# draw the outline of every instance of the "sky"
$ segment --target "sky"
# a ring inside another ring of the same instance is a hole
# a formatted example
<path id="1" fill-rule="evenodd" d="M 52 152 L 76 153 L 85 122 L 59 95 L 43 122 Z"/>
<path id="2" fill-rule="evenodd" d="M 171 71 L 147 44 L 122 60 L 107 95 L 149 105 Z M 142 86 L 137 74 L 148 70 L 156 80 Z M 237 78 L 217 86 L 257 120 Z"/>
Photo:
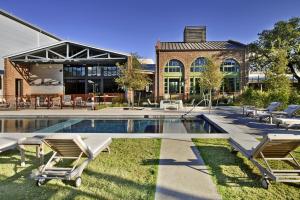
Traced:
<path id="1" fill-rule="evenodd" d="M 280 20 L 287 20 L 292 17 L 300 17 L 300 0 L 186 0 L 72 0 L 0 0 L 0 8 L 45 30 L 63 39 L 87 44 L 101 48 L 105 48 L 125 52 L 137 52 L 141 57 L 155 59 L 155 45 L 157 41 L 182 41 L 184 27 L 188 25 L 203 25 L 207 26 L 207 40 L 219 41 L 231 39 L 247 44 L 257 39 L 257 34 L 263 30 L 272 28 L 275 23 Z"/>

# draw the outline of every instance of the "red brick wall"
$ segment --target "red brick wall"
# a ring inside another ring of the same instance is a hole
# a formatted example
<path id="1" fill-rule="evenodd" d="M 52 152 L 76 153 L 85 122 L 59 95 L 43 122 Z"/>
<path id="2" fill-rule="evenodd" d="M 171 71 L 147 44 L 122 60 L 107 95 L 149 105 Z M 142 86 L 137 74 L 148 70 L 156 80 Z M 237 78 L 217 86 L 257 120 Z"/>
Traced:
<path id="1" fill-rule="evenodd" d="M 30 93 L 30 87 L 28 83 L 27 82 L 15 68 L 13 65 L 13 64 L 7 57 L 4 61 L 4 85 L 3 83 L 4 89 L 4 95 L 10 97 L 15 96 L 15 80 L 18 79 L 22 79 L 23 81 L 23 95 L 29 95 Z"/>
<path id="2" fill-rule="evenodd" d="M 185 86 L 184 90 L 186 95 L 188 95 L 190 90 L 190 67 L 193 62 L 199 57 L 205 57 L 212 58 L 217 61 L 216 65 L 221 65 L 222 61 L 227 58 L 232 58 L 239 62 L 240 66 L 241 88 L 246 85 L 246 79 L 248 71 L 246 62 L 245 57 L 245 50 L 235 50 L 213 51 L 161 51 L 157 50 L 156 55 L 157 53 L 157 76 L 156 89 L 155 94 L 158 96 L 164 96 L 164 77 L 163 75 L 164 71 L 164 67 L 168 61 L 172 59 L 176 59 L 182 62 L 184 66 L 184 72 Z"/>

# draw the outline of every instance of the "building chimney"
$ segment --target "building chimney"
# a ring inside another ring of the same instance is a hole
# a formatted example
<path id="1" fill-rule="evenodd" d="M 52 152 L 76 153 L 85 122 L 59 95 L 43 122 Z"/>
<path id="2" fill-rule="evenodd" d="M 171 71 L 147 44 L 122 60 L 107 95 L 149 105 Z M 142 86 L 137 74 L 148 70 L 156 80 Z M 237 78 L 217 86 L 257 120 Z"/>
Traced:
<path id="1" fill-rule="evenodd" d="M 205 42 L 206 40 L 206 26 L 186 26 L 184 30 L 184 42 L 197 43 L 201 42 Z"/>

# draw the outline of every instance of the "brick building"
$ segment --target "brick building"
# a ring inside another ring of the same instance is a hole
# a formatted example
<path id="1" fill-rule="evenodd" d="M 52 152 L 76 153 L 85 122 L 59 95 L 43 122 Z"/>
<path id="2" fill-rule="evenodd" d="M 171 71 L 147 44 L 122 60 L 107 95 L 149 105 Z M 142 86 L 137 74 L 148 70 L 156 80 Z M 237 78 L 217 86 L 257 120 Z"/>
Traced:
<path id="1" fill-rule="evenodd" d="M 156 89 L 155 93 L 156 97 L 161 97 L 167 94 L 175 94 L 184 98 L 187 98 L 194 95 L 201 95 L 203 91 L 199 86 L 198 81 L 199 76 L 205 63 L 206 58 L 211 58 L 220 66 L 220 70 L 224 73 L 224 80 L 221 88 L 220 89 L 221 93 L 225 93 L 229 94 L 233 93 L 237 93 L 246 85 L 247 81 L 248 70 L 246 54 L 246 45 L 236 41 L 231 40 L 225 41 L 206 41 L 206 26 L 187 26 L 184 31 L 184 42 L 162 42 L 158 41 L 156 45 L 156 62 L 157 66 L 156 75 Z"/>

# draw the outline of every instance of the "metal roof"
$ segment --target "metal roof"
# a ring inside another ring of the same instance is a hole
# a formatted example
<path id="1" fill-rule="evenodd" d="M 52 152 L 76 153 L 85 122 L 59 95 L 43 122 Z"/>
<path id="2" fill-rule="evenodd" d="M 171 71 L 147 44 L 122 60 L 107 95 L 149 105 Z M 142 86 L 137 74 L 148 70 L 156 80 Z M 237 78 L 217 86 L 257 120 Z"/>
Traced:
<path id="1" fill-rule="evenodd" d="M 246 47 L 246 45 L 232 40 L 227 40 L 229 41 L 209 41 L 197 43 L 176 42 L 158 42 L 157 46 L 157 50 L 174 51 L 179 51 L 198 50 L 228 50 L 241 49 L 245 49 Z"/>
<path id="2" fill-rule="evenodd" d="M 81 43 L 75 42 L 65 40 L 56 43 L 31 49 L 25 51 L 19 52 L 12 54 L 4 56 L 3 58 L 9 58 L 22 55 L 25 54 L 35 52 L 41 50 L 46 49 L 51 47 L 60 46 L 65 43 L 68 43 L 84 47 L 91 48 L 96 50 L 105 51 L 121 55 L 126 56 L 130 56 L 130 54 L 122 52 L 111 50 L 105 49 L 103 48 L 93 47 L 89 45 L 86 45 Z"/>
<path id="3" fill-rule="evenodd" d="M 37 26 L 34 25 L 26 21 L 15 16 L 10 13 L 9 13 L 2 9 L 0 9 L 0 14 L 9 18 L 30 28 L 35 30 L 46 35 L 55 39 L 59 41 L 63 40 L 58 37 L 50 33 L 43 30 Z"/>

